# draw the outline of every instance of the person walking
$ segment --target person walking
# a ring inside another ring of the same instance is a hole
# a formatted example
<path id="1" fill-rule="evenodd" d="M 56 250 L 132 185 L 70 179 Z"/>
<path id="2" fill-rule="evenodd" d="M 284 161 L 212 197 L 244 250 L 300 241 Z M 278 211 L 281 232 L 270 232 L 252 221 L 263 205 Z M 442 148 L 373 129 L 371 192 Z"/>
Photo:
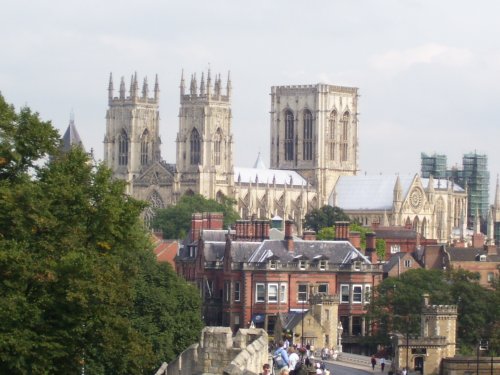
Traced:
<path id="1" fill-rule="evenodd" d="M 374 355 L 372 355 L 371 359 L 372 371 L 374 371 L 376 364 L 376 359 Z"/>
<path id="2" fill-rule="evenodd" d="M 384 372 L 385 364 L 385 359 L 383 356 L 380 360 L 381 371 Z"/>

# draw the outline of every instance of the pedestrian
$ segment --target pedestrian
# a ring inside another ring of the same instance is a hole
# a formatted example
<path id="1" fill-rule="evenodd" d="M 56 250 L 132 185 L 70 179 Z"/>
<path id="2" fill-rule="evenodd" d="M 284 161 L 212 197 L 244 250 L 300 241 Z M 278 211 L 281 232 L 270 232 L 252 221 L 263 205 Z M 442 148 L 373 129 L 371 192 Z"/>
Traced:
<path id="1" fill-rule="evenodd" d="M 376 364 L 376 359 L 374 355 L 372 355 L 371 360 L 372 370 L 374 371 Z"/>
<path id="2" fill-rule="evenodd" d="M 295 368 L 300 359 L 295 348 L 291 347 L 290 347 L 288 351 L 289 357 L 289 368 L 291 372 L 294 370 L 295 370 Z"/>
<path id="3" fill-rule="evenodd" d="M 278 345 L 278 349 L 274 352 L 273 357 L 274 364 L 277 369 L 280 370 L 284 368 L 288 368 L 289 364 L 289 358 L 287 352 L 284 347 L 284 344 L 281 340 Z"/>
<path id="4" fill-rule="evenodd" d="M 259 375 L 270 375 L 271 373 L 271 369 L 269 364 L 267 363 L 263 365 L 263 370 L 261 374 Z"/>
<path id="5" fill-rule="evenodd" d="M 404 367 L 401 373 L 403 374 L 401 375 L 407 375 L 407 371 L 406 367 Z"/>
<path id="6" fill-rule="evenodd" d="M 385 359 L 383 356 L 380 360 L 381 371 L 384 372 L 385 364 Z"/>

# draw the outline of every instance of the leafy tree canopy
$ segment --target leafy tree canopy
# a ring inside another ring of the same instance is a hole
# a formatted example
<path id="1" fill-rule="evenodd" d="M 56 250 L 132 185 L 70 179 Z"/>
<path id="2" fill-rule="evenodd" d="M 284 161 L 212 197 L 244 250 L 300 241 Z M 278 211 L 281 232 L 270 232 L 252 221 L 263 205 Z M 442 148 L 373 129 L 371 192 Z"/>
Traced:
<path id="1" fill-rule="evenodd" d="M 162 230 L 164 238 L 170 238 L 175 239 L 184 238 L 189 231 L 191 226 L 191 218 L 193 213 L 214 212 L 219 212 L 223 213 L 225 227 L 235 222 L 240 217 L 233 208 L 235 203 L 233 199 L 227 197 L 223 197 L 221 203 L 211 199 L 207 199 L 199 194 L 194 195 L 183 195 L 177 204 L 163 209 L 158 209 L 153 223 L 153 227 Z"/>
<path id="2" fill-rule="evenodd" d="M 322 228 L 334 226 L 335 222 L 340 221 L 350 221 L 349 217 L 344 212 L 341 208 L 325 205 L 318 209 L 314 209 L 305 215 L 304 227 L 319 232 Z"/>
<path id="3" fill-rule="evenodd" d="M 0 373 L 17 374 L 78 374 L 84 369 L 87 374 L 150 374 L 164 361 L 169 361 L 188 345 L 198 339 L 202 324 L 199 314 L 200 301 L 195 289 L 178 278 L 170 267 L 158 264 L 151 250 L 151 241 L 138 219 L 144 204 L 125 195 L 123 183 L 112 180 L 110 171 L 103 166 L 90 163 L 87 155 L 78 147 L 66 154 L 59 154 L 59 135 L 49 122 L 44 122 L 26 107 L 18 113 L 0 97 L 0 281 Z"/>
<path id="4" fill-rule="evenodd" d="M 398 278 L 387 278 L 374 289 L 372 300 L 367 309 L 367 315 L 379 328 L 377 341 L 388 343 L 390 332 L 398 331 L 402 333 L 418 334 L 420 326 L 420 314 L 423 303 L 422 294 L 430 294 L 431 304 L 458 304 L 458 338 L 459 350 L 463 353 L 470 353 L 474 348 L 479 338 L 488 339 L 490 343 L 490 353 L 499 353 L 500 293 L 496 284 L 493 290 L 484 288 L 477 283 L 478 275 L 462 270 L 452 271 L 430 270 L 419 269 L 405 272 Z"/>

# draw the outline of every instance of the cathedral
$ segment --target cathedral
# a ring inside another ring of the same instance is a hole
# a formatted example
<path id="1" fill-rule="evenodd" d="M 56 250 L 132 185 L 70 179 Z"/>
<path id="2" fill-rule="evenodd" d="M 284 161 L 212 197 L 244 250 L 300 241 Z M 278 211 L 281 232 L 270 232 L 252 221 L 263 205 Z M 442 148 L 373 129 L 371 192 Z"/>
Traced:
<path id="1" fill-rule="evenodd" d="M 212 76 L 210 70 L 199 78 L 194 73 L 187 83 L 182 73 L 180 84 L 179 126 L 176 141 L 176 164 L 169 164 L 161 158 L 160 117 L 159 113 L 160 91 L 157 76 L 151 94 L 147 78 L 143 80 L 141 90 L 136 73 L 132 76 L 127 90 L 125 80 L 121 78 L 117 97 L 115 93 L 113 78 L 110 74 L 108 90 L 108 108 L 106 116 L 106 133 L 104 139 L 104 161 L 113 172 L 115 177 L 127 181 L 128 194 L 151 203 L 151 208 L 144 213 L 146 222 L 151 220 L 154 208 L 162 208 L 176 203 L 183 194 L 201 194 L 207 198 L 218 200 L 225 196 L 236 199 L 237 210 L 242 218 L 254 217 L 268 219 L 275 216 L 296 221 L 300 233 L 302 219 L 309 210 L 327 204 L 339 176 L 356 174 L 358 166 L 358 128 L 357 113 L 358 89 L 324 84 L 309 85 L 279 86 L 271 88 L 271 113 L 270 126 L 271 168 L 267 168 L 259 154 L 253 168 L 233 166 L 234 144 L 231 103 L 232 87 L 229 73 L 224 83 L 220 74 Z"/>

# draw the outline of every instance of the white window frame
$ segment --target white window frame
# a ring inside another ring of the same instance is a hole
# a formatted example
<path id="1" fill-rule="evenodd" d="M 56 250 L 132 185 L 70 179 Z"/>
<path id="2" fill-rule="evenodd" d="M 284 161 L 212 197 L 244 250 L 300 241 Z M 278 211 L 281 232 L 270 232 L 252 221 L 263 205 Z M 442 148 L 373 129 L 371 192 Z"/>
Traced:
<path id="1" fill-rule="evenodd" d="M 234 301 L 236 302 L 240 302 L 241 300 L 241 283 L 238 281 L 234 283 Z"/>
<path id="2" fill-rule="evenodd" d="M 494 274 L 494 272 L 488 272 L 487 275 L 487 281 L 489 282 L 493 282 L 495 277 Z"/>
<path id="3" fill-rule="evenodd" d="M 397 253 L 401 251 L 400 245 L 398 244 L 392 244 L 390 248 L 391 254 L 393 254 Z"/>
<path id="4" fill-rule="evenodd" d="M 305 270 L 306 268 L 306 260 L 300 259 L 299 262 L 299 269 L 301 270 Z"/>
<path id="5" fill-rule="evenodd" d="M 239 325 L 240 323 L 240 316 L 238 315 L 234 315 L 234 323 L 235 325 Z"/>
<path id="6" fill-rule="evenodd" d="M 404 259 L 404 267 L 407 268 L 411 268 L 412 264 L 411 260 L 410 259 L 406 259 L 405 261 Z"/>
<path id="7" fill-rule="evenodd" d="M 352 285 L 352 303 L 355 304 L 359 304 L 363 302 L 363 285 L 359 284 L 356 284 Z M 356 288 L 357 290 L 359 287 L 359 292 L 356 292 Z"/>
<path id="8" fill-rule="evenodd" d="M 267 302 L 271 304 L 273 304 L 278 303 L 279 297 L 279 284 L 277 283 L 268 283 L 267 286 Z M 274 292 L 272 291 L 274 288 Z"/>
<path id="9" fill-rule="evenodd" d="M 287 284 L 285 283 L 280 283 L 280 288 L 279 286 L 280 293 L 279 297 L 280 303 L 286 303 L 287 301 Z"/>
<path id="10" fill-rule="evenodd" d="M 275 259 L 271 259 L 269 262 L 269 268 L 274 270 L 277 269 L 277 261 Z"/>
<path id="11" fill-rule="evenodd" d="M 327 262 L 327 261 L 323 259 L 324 260 L 320 260 L 319 263 L 319 269 L 322 271 L 326 270 Z"/>
<path id="12" fill-rule="evenodd" d="M 353 265 L 354 272 L 355 271 L 360 271 L 361 269 L 361 262 L 359 261 L 355 261 Z"/>
<path id="13" fill-rule="evenodd" d="M 225 292 L 225 302 L 229 302 L 230 301 L 231 291 L 230 285 L 231 285 L 230 281 L 226 281 L 224 282 Z"/>
<path id="14" fill-rule="evenodd" d="M 341 284 L 340 287 L 340 303 L 349 303 L 350 301 L 350 288 L 349 284 Z M 347 300 L 344 300 L 344 296 L 345 298 L 347 295 Z"/>
<path id="15" fill-rule="evenodd" d="M 265 303 L 266 301 L 266 287 L 265 283 L 256 283 L 255 290 L 255 302 L 258 303 Z M 259 299 L 259 291 L 263 294 L 263 298 Z"/>
<path id="16" fill-rule="evenodd" d="M 308 285 L 306 284 L 298 284 L 297 291 L 297 302 L 300 303 L 307 302 L 308 298 Z M 300 296 L 304 294 L 305 293 L 305 299 L 300 299 Z M 301 293 L 300 289 L 301 287 L 305 287 L 305 292 L 303 290 Z"/>

